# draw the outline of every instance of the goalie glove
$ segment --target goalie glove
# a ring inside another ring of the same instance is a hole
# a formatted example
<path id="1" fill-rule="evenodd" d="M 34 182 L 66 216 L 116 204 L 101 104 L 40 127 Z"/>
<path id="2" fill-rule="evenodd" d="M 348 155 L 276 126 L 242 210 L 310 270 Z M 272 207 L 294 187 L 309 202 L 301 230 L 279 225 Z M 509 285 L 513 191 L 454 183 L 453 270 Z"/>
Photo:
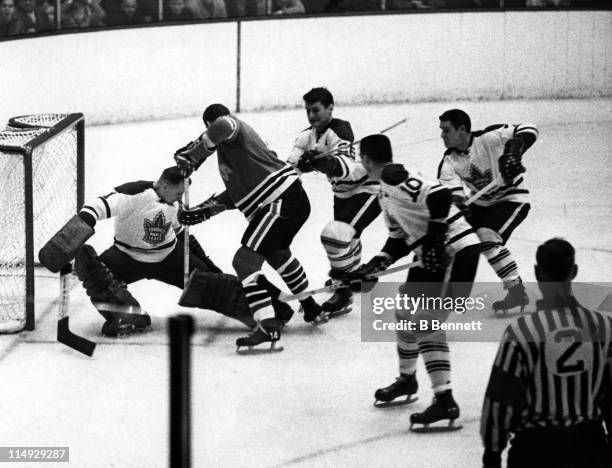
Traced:
<path id="1" fill-rule="evenodd" d="M 450 258 L 446 250 L 445 240 L 448 227 L 447 222 L 433 221 L 429 221 L 427 233 L 423 242 L 422 249 L 422 257 L 421 259 L 423 268 L 429 270 L 434 271 L 444 269 L 450 264 Z"/>
<path id="2" fill-rule="evenodd" d="M 375 256 L 365 264 L 362 265 L 354 271 L 347 274 L 344 281 L 348 283 L 349 288 L 354 292 L 370 292 L 378 281 L 378 277 L 372 275 L 375 273 L 385 270 L 393 263 L 393 259 L 387 254 L 382 253 Z"/>
<path id="3" fill-rule="evenodd" d="M 313 158 L 322 153 L 316 150 L 307 150 L 302 154 L 298 160 L 296 165 L 297 169 L 303 173 L 311 172 L 316 169 L 313 166 Z"/>
<path id="4" fill-rule="evenodd" d="M 499 172 L 507 183 L 512 181 L 517 176 L 526 171 L 526 170 L 521 161 L 522 157 L 523 142 L 518 138 L 512 138 L 506 142 L 503 155 L 499 158 Z"/>
<path id="5" fill-rule="evenodd" d="M 223 204 L 219 203 L 214 194 L 212 197 L 190 209 L 184 210 L 182 204 L 179 208 L 177 218 L 180 223 L 184 225 L 195 225 L 205 221 L 210 218 L 226 210 L 228 208 Z"/>

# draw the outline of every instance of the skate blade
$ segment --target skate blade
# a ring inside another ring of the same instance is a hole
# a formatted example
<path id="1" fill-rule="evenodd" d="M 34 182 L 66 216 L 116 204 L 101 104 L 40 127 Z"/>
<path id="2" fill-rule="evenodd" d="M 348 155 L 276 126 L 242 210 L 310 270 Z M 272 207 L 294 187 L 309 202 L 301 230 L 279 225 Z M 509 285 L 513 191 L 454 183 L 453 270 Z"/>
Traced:
<path id="1" fill-rule="evenodd" d="M 404 406 L 415 402 L 418 400 L 418 396 L 411 395 L 403 399 L 396 399 L 392 401 L 386 402 L 376 400 L 373 405 L 377 408 L 388 408 L 400 406 Z"/>
<path id="2" fill-rule="evenodd" d="M 440 421 L 429 424 L 415 423 L 411 423 L 410 427 L 410 431 L 417 433 L 434 433 L 453 432 L 463 428 L 462 424 L 456 423 L 456 420 L 451 420 L 445 425 L 433 425 L 440 422 Z"/>
<path id="3" fill-rule="evenodd" d="M 149 327 L 137 329 L 122 330 L 115 335 L 105 335 L 103 334 L 104 337 L 114 339 L 118 339 L 127 338 L 135 335 L 144 334 L 149 332 L 152 331 L 152 327 L 149 326 Z"/>
<path id="4" fill-rule="evenodd" d="M 247 347 L 241 346 L 243 347 L 237 346 L 236 353 L 240 355 L 249 355 L 268 354 L 272 354 L 280 352 L 284 350 L 283 346 L 271 346 L 266 348 L 262 347 Z"/>
<path id="5" fill-rule="evenodd" d="M 513 309 L 493 309 L 493 313 L 490 318 L 498 318 L 498 319 L 515 317 L 520 315 L 529 314 L 530 312 L 529 310 L 525 310 L 525 306 L 521 306 L 519 310 L 513 311 Z"/>
<path id="6" fill-rule="evenodd" d="M 327 320 L 334 319 L 350 313 L 351 311 L 352 313 L 352 307 L 348 307 L 336 312 L 331 313 L 333 312 L 328 313 L 328 317 Z"/>

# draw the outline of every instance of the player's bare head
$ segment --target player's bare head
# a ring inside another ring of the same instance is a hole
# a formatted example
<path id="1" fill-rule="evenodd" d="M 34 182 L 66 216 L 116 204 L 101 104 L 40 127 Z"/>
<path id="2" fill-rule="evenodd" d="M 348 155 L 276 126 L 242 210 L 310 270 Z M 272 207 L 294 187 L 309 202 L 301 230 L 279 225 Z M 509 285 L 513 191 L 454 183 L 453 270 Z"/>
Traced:
<path id="1" fill-rule="evenodd" d="M 439 116 L 440 121 L 441 137 L 442 138 L 446 148 L 456 148 L 460 150 L 466 150 L 469 145 L 471 126 L 471 121 L 469 115 L 461 109 L 450 109 Z"/>
<path id="2" fill-rule="evenodd" d="M 230 115 L 230 112 L 228 108 L 222 104 L 216 103 L 208 106 L 205 110 L 203 114 L 203 120 L 206 127 L 207 127 L 212 123 L 218 118 L 222 116 Z"/>
<path id="3" fill-rule="evenodd" d="M 184 192 L 184 184 L 185 180 L 182 172 L 176 165 L 163 170 L 158 180 L 154 185 L 155 190 L 163 201 L 169 204 L 172 204 L 177 201 L 180 201 Z"/>
<path id="4" fill-rule="evenodd" d="M 552 238 L 539 246 L 536 253 L 536 259 L 535 274 L 538 282 L 562 282 L 569 283 L 576 275 L 578 270 L 575 261 L 575 250 L 569 242 L 560 238 Z M 542 284 L 539 288 L 542 289 Z"/>
<path id="5" fill-rule="evenodd" d="M 383 168 L 388 164 L 392 162 L 393 157 L 391 143 L 387 136 L 380 134 L 373 134 L 363 138 L 360 143 L 360 154 L 363 166 L 371 177 L 378 179 Z"/>
<path id="6" fill-rule="evenodd" d="M 333 97 L 330 91 L 322 87 L 312 89 L 303 96 L 308 121 L 312 127 L 322 131 L 327 127 L 332 119 L 332 115 L 334 106 L 334 102 Z"/>

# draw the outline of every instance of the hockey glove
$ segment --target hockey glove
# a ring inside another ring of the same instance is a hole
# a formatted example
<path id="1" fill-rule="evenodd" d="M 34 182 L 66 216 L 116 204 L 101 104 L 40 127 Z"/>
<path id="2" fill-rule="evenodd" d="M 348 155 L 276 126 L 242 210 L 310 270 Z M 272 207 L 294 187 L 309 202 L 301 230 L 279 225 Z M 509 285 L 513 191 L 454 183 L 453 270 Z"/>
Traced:
<path id="1" fill-rule="evenodd" d="M 403 182 L 408 178 L 408 173 L 402 164 L 391 163 L 384 167 L 381 173 L 381 179 L 383 183 L 393 186 L 397 186 Z"/>
<path id="2" fill-rule="evenodd" d="M 175 151 L 174 157 L 177 167 L 179 167 L 183 173 L 185 177 L 189 177 L 192 173 L 200 167 L 200 166 L 215 149 L 209 150 L 201 139 L 196 140 L 191 142 Z"/>
<path id="3" fill-rule="evenodd" d="M 195 225 L 205 221 L 210 218 L 226 210 L 228 208 L 223 204 L 219 203 L 216 198 L 213 196 L 200 204 L 188 210 L 184 210 L 182 206 L 179 209 L 177 216 L 179 222 L 184 225 Z"/>
<path id="4" fill-rule="evenodd" d="M 522 157 L 523 142 L 518 138 L 512 138 L 506 142 L 503 155 L 499 158 L 499 170 L 506 183 L 510 182 L 517 176 L 526 171 L 526 170 L 521 161 Z"/>
<path id="5" fill-rule="evenodd" d="M 384 254 L 380 254 L 375 256 L 365 264 L 362 265 L 356 270 L 347 274 L 345 282 L 348 282 L 349 288 L 354 292 L 361 292 L 365 293 L 370 292 L 378 281 L 378 277 L 372 275 L 388 268 L 393 261 L 390 256 Z"/>
<path id="6" fill-rule="evenodd" d="M 421 259 L 423 268 L 434 271 L 444 269 L 450 264 L 450 258 L 446 250 L 445 241 L 448 226 L 445 222 L 433 221 L 429 221 L 427 233 L 423 242 Z"/>
<path id="7" fill-rule="evenodd" d="M 471 224 L 472 213 L 469 205 L 465 205 L 465 197 L 457 195 L 452 195 L 452 202 L 461 212 L 466 221 Z"/>
<path id="8" fill-rule="evenodd" d="M 303 173 L 311 172 L 316 169 L 313 166 L 313 158 L 321 153 L 316 150 L 306 150 L 300 157 L 297 162 L 297 169 Z"/>

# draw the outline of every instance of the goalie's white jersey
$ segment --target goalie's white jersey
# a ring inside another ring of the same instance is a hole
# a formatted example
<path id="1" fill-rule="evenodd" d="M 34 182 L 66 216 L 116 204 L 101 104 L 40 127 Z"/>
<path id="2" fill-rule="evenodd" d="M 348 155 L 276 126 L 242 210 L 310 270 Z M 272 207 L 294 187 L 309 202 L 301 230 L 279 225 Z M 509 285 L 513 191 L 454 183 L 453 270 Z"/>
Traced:
<path id="1" fill-rule="evenodd" d="M 431 219 L 427 201 L 428 196 L 440 190 L 445 190 L 444 186 L 436 182 L 429 182 L 417 173 L 409 173 L 408 178 L 401 184 L 394 186 L 381 182 L 380 187 L 379 201 L 383 211 L 384 219 L 389 231 L 389 238 L 403 238 L 407 244 L 411 244 L 426 234 L 429 220 Z M 462 215 L 448 226 L 447 244 L 452 252 L 455 253 L 470 245 L 480 244 L 480 240 Z M 457 208 L 451 205 L 449 218 L 458 213 Z M 416 251 L 419 256 L 421 252 L 420 246 Z"/>
<path id="2" fill-rule="evenodd" d="M 114 218 L 115 237 L 114 242 L 116 247 L 138 261 L 150 263 L 162 261 L 173 249 L 177 240 L 176 234 L 182 230 L 182 226 L 177 220 L 178 203 L 170 205 L 162 201 L 153 188 L 153 182 L 139 181 L 116 187 L 115 191 L 100 197 L 83 206 L 82 210 L 99 220 Z"/>
<path id="3" fill-rule="evenodd" d="M 353 148 L 351 144 L 354 139 L 349 122 L 333 118 L 325 132 L 320 133 L 313 127 L 308 128 L 301 132 L 296 139 L 292 150 L 287 160 L 292 166 L 296 165 L 301 155 L 308 150 L 316 150 L 323 153 L 337 148 L 338 152 L 333 155 L 339 165 L 341 172 L 340 176 L 328 177 L 334 196 L 345 199 L 359 193 L 377 194 L 379 189 L 379 183 L 369 177 L 361 162 L 355 160 Z"/>
<path id="4" fill-rule="evenodd" d="M 499 176 L 499 158 L 503 155 L 505 143 L 520 133 L 530 133 L 538 138 L 538 129 L 533 125 L 529 124 L 509 125 L 493 125 L 482 131 L 472 132 L 472 139 L 466 153 L 450 147 L 445 153 L 439 167 L 438 177 L 440 182 L 449 187 L 454 194 L 469 196 L 477 192 Z M 488 206 L 505 201 L 509 201 L 521 203 L 529 203 L 529 191 L 523 186 L 524 177 L 520 175 L 510 183 L 491 190 L 475 201 L 475 205 Z"/>

